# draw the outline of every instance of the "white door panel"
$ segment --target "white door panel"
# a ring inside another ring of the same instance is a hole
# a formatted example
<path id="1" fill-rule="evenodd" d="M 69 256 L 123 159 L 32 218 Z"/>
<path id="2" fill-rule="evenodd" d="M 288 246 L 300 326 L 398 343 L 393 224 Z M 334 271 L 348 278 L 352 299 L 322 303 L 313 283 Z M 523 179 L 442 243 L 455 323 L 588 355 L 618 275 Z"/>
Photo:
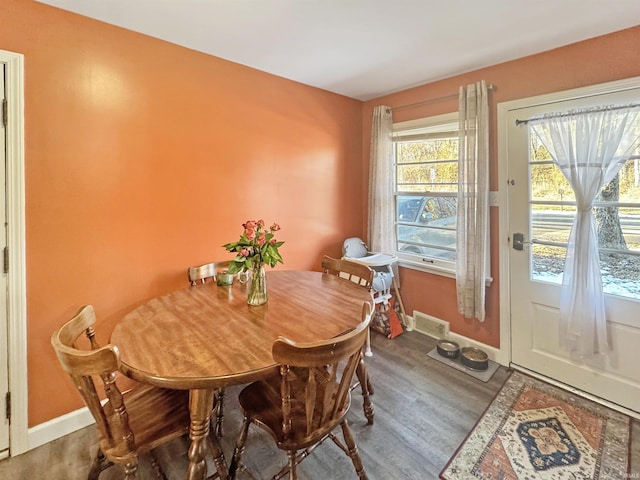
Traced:
<path id="1" fill-rule="evenodd" d="M 640 412 L 640 371 L 636 361 L 640 347 L 640 300 L 606 294 L 607 327 L 612 351 L 608 357 L 581 361 L 572 358 L 560 345 L 559 326 L 560 283 L 535 280 L 532 275 L 532 254 L 534 246 L 530 244 L 532 228 L 531 221 L 529 154 L 527 126 L 516 126 L 515 121 L 546 113 L 564 111 L 587 106 L 640 102 L 640 80 L 636 88 L 606 95 L 571 95 L 564 98 L 559 94 L 554 99 L 546 101 L 535 99 L 526 107 L 524 101 L 505 112 L 504 123 L 506 132 L 505 147 L 509 183 L 508 200 L 508 225 L 510 239 L 516 231 L 524 234 L 525 244 L 523 250 L 509 249 L 511 359 L 514 364 L 579 389 L 628 409 Z"/>

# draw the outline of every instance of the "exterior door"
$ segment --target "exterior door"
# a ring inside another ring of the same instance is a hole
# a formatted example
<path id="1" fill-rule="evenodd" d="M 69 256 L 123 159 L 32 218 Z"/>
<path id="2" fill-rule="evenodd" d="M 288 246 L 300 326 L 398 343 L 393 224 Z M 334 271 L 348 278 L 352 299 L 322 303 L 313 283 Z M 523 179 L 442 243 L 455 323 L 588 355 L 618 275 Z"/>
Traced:
<path id="1" fill-rule="evenodd" d="M 7 275 L 3 266 L 0 261 L 0 458 L 2 458 L 2 452 L 9 449 L 9 421 L 7 417 L 8 367 L 8 339 L 7 304 Z M 6 128 L 3 114 L 0 123 L 0 218 L 2 222 L 2 227 L 0 231 L 0 253 L 4 253 L 7 242 L 6 225 L 6 203 L 5 199 L 6 173 Z M 4 104 L 6 96 L 5 89 L 5 78 L 6 68 L 5 64 L 0 62 L 0 104 Z"/>
<path id="2" fill-rule="evenodd" d="M 511 357 L 514 366 L 540 374 L 616 404 L 626 409 L 640 412 L 640 369 L 637 365 L 637 352 L 640 341 L 640 177 L 637 158 L 629 161 L 618 177 L 618 191 L 613 203 L 604 208 L 604 192 L 599 198 L 594 212 L 598 221 L 598 213 L 612 213 L 614 222 L 620 225 L 625 245 L 613 255 L 601 246 L 601 267 L 605 286 L 608 335 L 612 351 L 609 356 L 595 359 L 577 359 L 561 348 L 559 340 L 559 311 L 560 287 L 568 238 L 575 209 L 575 198 L 571 188 L 543 148 L 529 134 L 526 125 L 516 126 L 516 119 L 525 119 L 546 113 L 559 112 L 590 106 L 640 103 L 640 79 L 634 88 L 626 86 L 624 90 L 605 94 L 604 89 L 578 93 L 574 91 L 506 103 L 501 111 L 506 137 L 504 144 L 508 182 L 509 276 L 510 289 Z"/>

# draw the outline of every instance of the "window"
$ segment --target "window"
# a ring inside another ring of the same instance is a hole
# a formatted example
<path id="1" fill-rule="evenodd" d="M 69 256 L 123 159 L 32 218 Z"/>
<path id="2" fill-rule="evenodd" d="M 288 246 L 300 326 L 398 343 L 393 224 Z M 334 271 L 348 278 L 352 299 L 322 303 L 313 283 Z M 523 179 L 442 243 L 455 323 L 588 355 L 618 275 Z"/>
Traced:
<path id="1" fill-rule="evenodd" d="M 608 294 L 640 299 L 640 211 L 640 147 L 632 153 L 614 179 L 601 190 L 594 204 L 594 214 L 596 221 L 604 293 Z M 561 284 L 570 230 L 576 211 L 575 195 L 570 185 L 536 136 L 532 134 L 531 139 L 529 164 L 531 187 L 530 197 L 531 219 L 532 265 L 532 279 Z"/>
<path id="2" fill-rule="evenodd" d="M 458 114 L 454 113 L 394 124 L 394 153 L 396 218 L 397 254 L 404 266 L 439 272 L 455 273 L 456 248 L 456 214 L 458 171 Z"/>

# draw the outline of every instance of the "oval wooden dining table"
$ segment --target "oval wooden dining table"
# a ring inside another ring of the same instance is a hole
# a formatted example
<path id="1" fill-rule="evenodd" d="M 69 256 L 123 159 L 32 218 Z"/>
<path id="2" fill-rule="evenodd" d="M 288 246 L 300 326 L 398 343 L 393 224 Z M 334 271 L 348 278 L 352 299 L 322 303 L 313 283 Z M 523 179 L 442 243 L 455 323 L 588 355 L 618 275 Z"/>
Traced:
<path id="1" fill-rule="evenodd" d="M 207 475 L 205 456 L 207 449 L 212 453 L 220 479 L 227 476 L 227 465 L 218 441 L 209 434 L 210 422 L 215 389 L 255 381 L 278 370 L 271 353 L 272 342 L 280 335 L 300 343 L 328 339 L 347 331 L 360 323 L 363 302 L 371 302 L 371 295 L 367 290 L 348 280 L 319 272 L 283 270 L 267 272 L 268 302 L 260 306 L 248 306 L 247 301 L 247 285 L 235 281 L 231 286 L 217 286 L 214 282 L 187 287 L 150 300 L 124 316 L 115 327 L 110 341 L 120 348 L 122 372 L 136 381 L 161 387 L 190 390 L 190 438 L 188 480 L 204 479 Z"/>

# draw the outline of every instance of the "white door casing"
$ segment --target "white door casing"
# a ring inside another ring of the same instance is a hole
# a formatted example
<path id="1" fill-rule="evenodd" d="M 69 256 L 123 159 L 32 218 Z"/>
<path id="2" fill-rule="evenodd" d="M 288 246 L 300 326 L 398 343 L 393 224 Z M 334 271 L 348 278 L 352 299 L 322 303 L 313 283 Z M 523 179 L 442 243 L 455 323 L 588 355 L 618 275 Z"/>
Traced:
<path id="1" fill-rule="evenodd" d="M 608 358 L 584 363 L 575 361 L 559 346 L 558 324 L 560 289 L 559 284 L 531 280 L 530 263 L 530 244 L 521 251 L 513 249 L 510 240 L 515 232 L 524 232 L 525 240 L 529 240 L 530 225 L 528 156 L 529 150 L 527 126 L 516 126 L 515 120 L 551 112 L 563 111 L 589 106 L 640 101 L 640 77 L 617 82 L 503 103 L 498 106 L 500 182 L 507 189 L 503 197 L 506 203 L 500 211 L 501 233 L 501 277 L 505 286 L 501 303 L 501 349 L 509 348 L 511 361 L 514 366 L 536 373 L 580 390 L 632 412 L 640 412 L 640 371 L 634 361 L 634 351 L 640 343 L 640 301 L 609 295 L 606 300 L 609 339 L 614 350 Z"/>
<path id="2" fill-rule="evenodd" d="M 9 420 L 6 415 L 8 399 L 8 336 L 6 295 L 7 291 L 7 275 L 2 267 L 0 270 L 0 455 L 9 448 Z M 5 158 L 6 134 L 6 130 L 3 119 L 0 123 L 0 189 L 1 193 L 0 198 L 0 218 L 4 227 L 5 223 L 5 168 L 6 162 Z M 5 94 L 5 65 L 0 62 L 0 104 L 3 105 L 6 99 Z M 1 229 L 0 238 L 0 252 L 3 252 L 6 245 L 6 227 Z"/>
<path id="3" fill-rule="evenodd" d="M 9 449 L 12 456 L 28 451 L 28 423 L 26 305 L 25 215 L 24 136 L 24 55 L 16 53 L 0 50 L 0 64 L 4 65 L 4 88 L 7 98 L 8 123 L 5 130 L 6 174 L 5 204 L 6 226 L 6 242 L 9 247 L 8 256 L 9 271 L 5 278 L 8 292 L 6 304 L 7 359 L 0 360 L 8 363 L 8 386 L 11 393 L 11 420 L 9 426 Z"/>

